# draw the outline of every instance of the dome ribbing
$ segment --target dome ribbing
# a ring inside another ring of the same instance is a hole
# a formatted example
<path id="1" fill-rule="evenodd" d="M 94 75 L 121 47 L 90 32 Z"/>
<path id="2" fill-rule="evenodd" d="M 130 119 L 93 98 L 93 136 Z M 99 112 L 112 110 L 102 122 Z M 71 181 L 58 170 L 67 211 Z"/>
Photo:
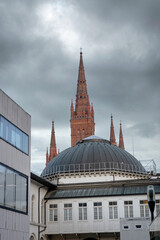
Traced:
<path id="1" fill-rule="evenodd" d="M 144 168 L 140 162 L 128 152 L 112 144 L 108 141 L 104 139 L 95 136 L 91 136 L 79 142 L 74 146 L 67 149 L 58 154 L 57 156 L 52 159 L 43 171 L 41 175 L 44 177 L 59 174 L 64 174 L 70 172 L 82 172 L 109 171 L 114 171 L 131 172 L 136 173 L 145 174 L 146 172 Z"/>

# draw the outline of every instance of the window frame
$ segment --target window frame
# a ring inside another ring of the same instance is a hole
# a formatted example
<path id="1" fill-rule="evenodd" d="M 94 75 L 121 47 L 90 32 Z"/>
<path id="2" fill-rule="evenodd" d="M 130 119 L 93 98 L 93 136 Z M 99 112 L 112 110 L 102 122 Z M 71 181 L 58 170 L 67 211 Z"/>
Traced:
<path id="1" fill-rule="evenodd" d="M 133 201 L 131 200 L 127 200 L 125 201 L 124 202 L 124 217 L 126 218 L 130 218 L 134 217 L 133 206 Z M 126 208 L 127 210 L 127 217 L 126 214 Z M 132 211 L 132 215 L 131 213 Z"/>
<path id="2" fill-rule="evenodd" d="M 1 204 L 0 203 L 0 208 L 15 212 L 20 213 L 26 215 L 28 215 L 28 176 L 10 167 L 3 163 L 0 163 L 0 167 L 1 166 L 5 168 L 5 174 L 4 191 L 4 201 L 3 205 Z M 7 206 L 5 205 L 6 191 L 6 172 L 7 170 L 12 171 L 14 174 L 15 172 L 15 178 L 16 176 L 17 175 L 24 178 L 26 185 L 26 187 L 25 192 L 26 190 L 25 196 L 26 194 L 25 199 L 25 204 L 26 202 L 25 207 L 26 211 L 21 211 L 23 210 L 16 209 L 16 192 L 17 194 L 16 189 L 17 191 L 16 186 L 17 186 L 16 183 L 18 182 L 15 182 L 15 200 L 14 198 L 15 203 L 15 207 L 11 208 L 13 207 Z"/>
<path id="3" fill-rule="evenodd" d="M 64 222 L 70 221 L 69 222 L 73 220 L 73 216 L 72 212 L 73 214 L 72 209 L 72 203 L 64 203 Z M 66 210 L 66 214 L 65 216 L 65 212 Z M 70 216 L 70 212 L 71 210 L 71 214 Z M 65 218 L 66 215 L 66 220 Z M 70 217 L 71 215 L 71 219 Z"/>
<path id="4" fill-rule="evenodd" d="M 82 203 L 78 203 L 79 208 L 78 209 L 78 220 L 81 221 L 87 221 L 88 219 L 87 207 L 87 203 L 85 202 L 80 202 Z M 81 211 L 82 219 L 80 219 L 80 209 Z M 85 217 L 85 209 L 86 211 L 86 220 Z M 81 205 L 83 206 L 80 206 Z"/>
<path id="5" fill-rule="evenodd" d="M 99 220 L 97 221 L 102 220 L 103 220 L 102 204 L 102 203 L 103 202 L 94 202 L 93 205 L 93 212 L 94 220 L 96 221 Z M 97 218 L 94 217 L 97 215 Z M 96 214 L 95 216 L 95 212 L 96 210 Z M 101 209 L 101 213 L 100 211 Z"/>
<path id="6" fill-rule="evenodd" d="M 22 152 L 28 156 L 29 156 L 29 135 L 27 134 L 10 121 L 7 119 L 1 114 L 0 113 L 0 139 L 1 139 L 17 149 Z M 16 139 L 18 135 L 18 134 L 22 136 L 21 137 L 22 142 L 20 142 L 21 147 L 18 147 L 18 144 L 16 144 Z M 27 149 L 24 144 L 27 139 Z M 1 128 L 5 121 L 6 123 L 6 125 Z M 7 129 L 8 134 L 7 135 L 9 136 L 5 136 L 6 134 L 6 129 Z M 13 138 L 14 136 L 14 139 L 15 143 L 12 142 Z M 3 120 L 2 122 L 1 120 L 2 118 Z M 1 131 L 3 131 L 3 135 L 2 133 Z M 4 127 L 8 127 L 6 128 Z M 13 136 L 12 134 L 13 132 Z"/>
<path id="7" fill-rule="evenodd" d="M 53 203 L 53 204 L 49 204 L 49 213 L 48 218 L 49 222 L 53 223 L 52 222 L 54 223 L 55 221 L 55 223 L 58 222 L 58 204 L 57 203 Z M 50 211 L 52 211 L 52 214 L 53 220 L 51 220 L 50 215 Z M 55 216 L 57 216 L 57 220 L 55 220 Z M 57 211 L 57 214 L 55 214 L 55 211 Z M 53 207 L 51 207 L 51 205 L 55 206 Z"/>
<path id="8" fill-rule="evenodd" d="M 150 213 L 149 209 L 148 202 L 147 200 L 139 200 L 140 210 L 140 217 L 146 217 L 146 218 L 150 217 L 149 211 Z M 143 210 L 143 216 L 142 216 L 141 212 L 142 213 Z M 145 203 L 146 202 L 148 203 Z"/>
<path id="9" fill-rule="evenodd" d="M 109 201 L 108 205 L 109 207 L 109 220 L 117 220 L 118 218 L 118 205 L 117 201 Z M 112 213 L 112 217 L 111 218 L 110 211 Z M 117 215 L 115 218 L 116 213 Z"/>

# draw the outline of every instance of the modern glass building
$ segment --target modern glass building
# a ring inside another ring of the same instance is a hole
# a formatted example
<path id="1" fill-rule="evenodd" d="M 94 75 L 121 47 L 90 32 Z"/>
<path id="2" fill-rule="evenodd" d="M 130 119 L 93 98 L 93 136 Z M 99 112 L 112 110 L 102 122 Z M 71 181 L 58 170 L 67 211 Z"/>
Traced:
<path id="1" fill-rule="evenodd" d="M 30 166 L 30 146 L 31 124 L 31 119 L 30 115 L 26 112 L 16 103 L 0 89 L 0 219 L 0 239 L 7 240 L 11 239 L 14 240 L 29 240 L 29 198 Z"/>

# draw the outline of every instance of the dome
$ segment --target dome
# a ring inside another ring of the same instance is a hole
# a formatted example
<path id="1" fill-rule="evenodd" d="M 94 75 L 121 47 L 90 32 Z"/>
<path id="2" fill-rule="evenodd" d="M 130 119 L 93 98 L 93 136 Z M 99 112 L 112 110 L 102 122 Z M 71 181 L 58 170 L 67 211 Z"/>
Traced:
<path id="1" fill-rule="evenodd" d="M 75 146 L 68 148 L 60 153 L 50 161 L 43 171 L 41 175 L 43 177 L 51 176 L 59 174 L 64 174 L 77 172 L 82 173 L 80 172 L 115 171 L 128 172 L 141 174 L 145 174 L 146 172 L 144 168 L 140 162 L 128 152 L 112 144 L 107 140 L 95 136 L 91 136 L 78 142 Z"/>

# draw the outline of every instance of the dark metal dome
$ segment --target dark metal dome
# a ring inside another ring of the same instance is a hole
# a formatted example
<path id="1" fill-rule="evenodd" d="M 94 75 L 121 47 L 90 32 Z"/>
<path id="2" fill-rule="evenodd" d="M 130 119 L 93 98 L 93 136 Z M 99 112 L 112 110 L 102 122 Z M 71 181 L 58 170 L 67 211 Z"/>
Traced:
<path id="1" fill-rule="evenodd" d="M 128 152 L 118 147 L 113 145 L 108 141 L 95 136 L 91 136 L 86 138 L 81 141 L 79 141 L 76 145 L 65 150 L 60 153 L 50 161 L 43 171 L 41 175 L 42 177 L 53 176 L 51 175 L 79 172 L 114 171 L 131 172 L 136 173 L 145 174 L 146 172 L 144 168 L 140 162 Z"/>

